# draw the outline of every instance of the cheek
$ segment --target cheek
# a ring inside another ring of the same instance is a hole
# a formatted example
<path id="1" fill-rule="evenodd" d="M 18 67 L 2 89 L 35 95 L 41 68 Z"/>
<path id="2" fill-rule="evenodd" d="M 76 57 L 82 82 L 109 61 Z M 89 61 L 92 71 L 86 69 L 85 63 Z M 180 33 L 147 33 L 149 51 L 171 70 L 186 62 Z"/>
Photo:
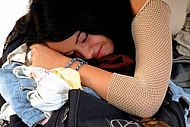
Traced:
<path id="1" fill-rule="evenodd" d="M 109 43 L 110 44 L 106 44 L 108 45 L 104 47 L 107 49 L 105 49 L 106 51 L 106 55 L 113 53 L 114 49 L 114 46 L 113 45 Z"/>
<path id="2" fill-rule="evenodd" d="M 114 49 L 114 45 L 112 41 L 110 40 L 109 39 L 106 43 L 106 48 L 108 53 L 113 53 Z"/>

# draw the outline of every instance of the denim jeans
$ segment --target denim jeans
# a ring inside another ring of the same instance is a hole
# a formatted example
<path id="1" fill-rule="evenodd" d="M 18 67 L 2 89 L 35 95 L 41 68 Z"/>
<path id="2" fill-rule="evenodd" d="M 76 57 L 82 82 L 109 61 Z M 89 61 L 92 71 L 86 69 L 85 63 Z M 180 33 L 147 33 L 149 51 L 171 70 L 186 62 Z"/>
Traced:
<path id="1" fill-rule="evenodd" d="M 83 91 L 85 91 L 85 92 L 94 96 L 100 99 L 102 98 L 95 92 L 95 91 L 88 87 L 84 87 L 83 85 L 82 89 L 83 87 Z"/>
<path id="2" fill-rule="evenodd" d="M 36 84 L 34 80 L 30 78 L 26 77 L 25 78 L 23 73 L 23 78 L 18 78 L 13 72 L 14 67 L 19 66 L 23 65 L 22 64 L 15 62 L 13 62 L 9 64 L 2 68 L 0 68 L 0 92 L 4 99 L 10 104 L 12 108 L 16 113 L 23 121 L 25 123 L 30 127 L 32 127 L 36 125 L 37 123 L 45 118 L 45 114 L 41 111 L 33 107 L 28 100 L 26 94 L 27 96 L 27 92 L 36 88 Z"/>
<path id="3" fill-rule="evenodd" d="M 27 98 L 27 93 L 32 90 L 34 90 L 37 86 L 34 80 L 31 78 L 26 77 L 24 74 L 19 73 L 19 78 L 13 73 L 13 69 L 18 66 L 21 66 L 22 64 L 15 62 L 13 62 L 9 64 L 0 69 L 0 92 L 3 97 L 11 106 L 16 113 L 22 120 L 25 123 L 30 127 L 31 127 L 35 126 L 38 122 L 45 118 L 45 116 L 43 112 L 33 107 Z M 100 98 L 93 90 L 87 87 L 83 87 L 83 90 L 87 93 L 88 93 L 98 98 Z"/>

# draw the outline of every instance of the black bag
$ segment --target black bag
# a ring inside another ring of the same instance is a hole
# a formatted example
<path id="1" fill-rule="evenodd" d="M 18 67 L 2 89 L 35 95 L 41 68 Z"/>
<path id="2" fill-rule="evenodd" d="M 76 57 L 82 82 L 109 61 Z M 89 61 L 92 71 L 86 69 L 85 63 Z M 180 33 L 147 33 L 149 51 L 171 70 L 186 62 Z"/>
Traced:
<path id="1" fill-rule="evenodd" d="M 171 97 L 172 99 L 172 94 L 169 90 L 166 95 L 162 104 L 162 105 L 158 111 L 153 117 L 154 118 L 158 119 L 156 120 L 164 121 L 164 122 L 169 124 L 172 127 L 186 127 L 186 123 L 184 115 L 185 115 L 184 110 L 184 109 L 189 107 L 187 103 L 184 99 L 180 98 L 179 102 L 173 101 L 172 101 Z"/>
<path id="2" fill-rule="evenodd" d="M 186 127 L 184 116 L 184 112 L 181 103 L 175 102 L 170 99 L 171 95 L 167 94 L 163 103 L 163 104 L 157 113 L 151 118 L 146 118 L 142 119 L 122 111 L 118 109 L 104 101 L 84 92 L 85 91 L 73 89 L 75 90 L 69 90 L 69 99 L 67 103 L 60 109 L 54 112 L 45 126 L 46 127 L 125 127 L 138 127 L 142 126 L 147 127 Z"/>
<path id="3" fill-rule="evenodd" d="M 121 111 L 102 100 L 95 97 L 81 90 L 74 89 L 69 91 L 69 100 L 67 104 L 66 104 L 60 109 L 54 112 L 45 127 L 108 127 L 112 126 L 113 127 L 118 127 L 123 126 L 128 124 L 129 125 L 125 127 L 140 127 L 140 125 L 136 122 L 132 121 L 132 120 L 127 113 Z M 119 120 L 121 119 L 126 119 L 124 120 Z"/>

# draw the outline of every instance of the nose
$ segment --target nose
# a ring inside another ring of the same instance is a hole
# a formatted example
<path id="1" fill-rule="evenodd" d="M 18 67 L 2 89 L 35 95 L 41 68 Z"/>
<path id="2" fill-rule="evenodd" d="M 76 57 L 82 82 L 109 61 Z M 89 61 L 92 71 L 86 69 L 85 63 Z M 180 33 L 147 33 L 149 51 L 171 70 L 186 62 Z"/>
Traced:
<path id="1" fill-rule="evenodd" d="M 93 56 L 93 48 L 89 45 L 83 45 L 79 48 L 81 49 L 78 49 L 78 52 L 86 59 L 91 59 Z"/>
<path id="2" fill-rule="evenodd" d="M 81 51 L 82 56 L 86 59 L 91 59 L 93 55 L 93 51 L 92 48 L 88 48 L 90 49 L 83 49 L 82 53 Z"/>

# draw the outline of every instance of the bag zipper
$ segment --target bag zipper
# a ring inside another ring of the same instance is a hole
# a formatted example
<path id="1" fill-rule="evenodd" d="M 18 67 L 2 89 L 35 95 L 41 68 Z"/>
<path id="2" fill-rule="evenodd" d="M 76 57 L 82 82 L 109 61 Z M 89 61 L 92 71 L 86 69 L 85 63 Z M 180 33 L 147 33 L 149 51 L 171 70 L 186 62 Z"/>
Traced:
<path id="1" fill-rule="evenodd" d="M 63 117 L 61 122 L 64 123 L 67 118 L 68 114 L 67 114 L 69 111 L 69 107 L 65 108 Z"/>

